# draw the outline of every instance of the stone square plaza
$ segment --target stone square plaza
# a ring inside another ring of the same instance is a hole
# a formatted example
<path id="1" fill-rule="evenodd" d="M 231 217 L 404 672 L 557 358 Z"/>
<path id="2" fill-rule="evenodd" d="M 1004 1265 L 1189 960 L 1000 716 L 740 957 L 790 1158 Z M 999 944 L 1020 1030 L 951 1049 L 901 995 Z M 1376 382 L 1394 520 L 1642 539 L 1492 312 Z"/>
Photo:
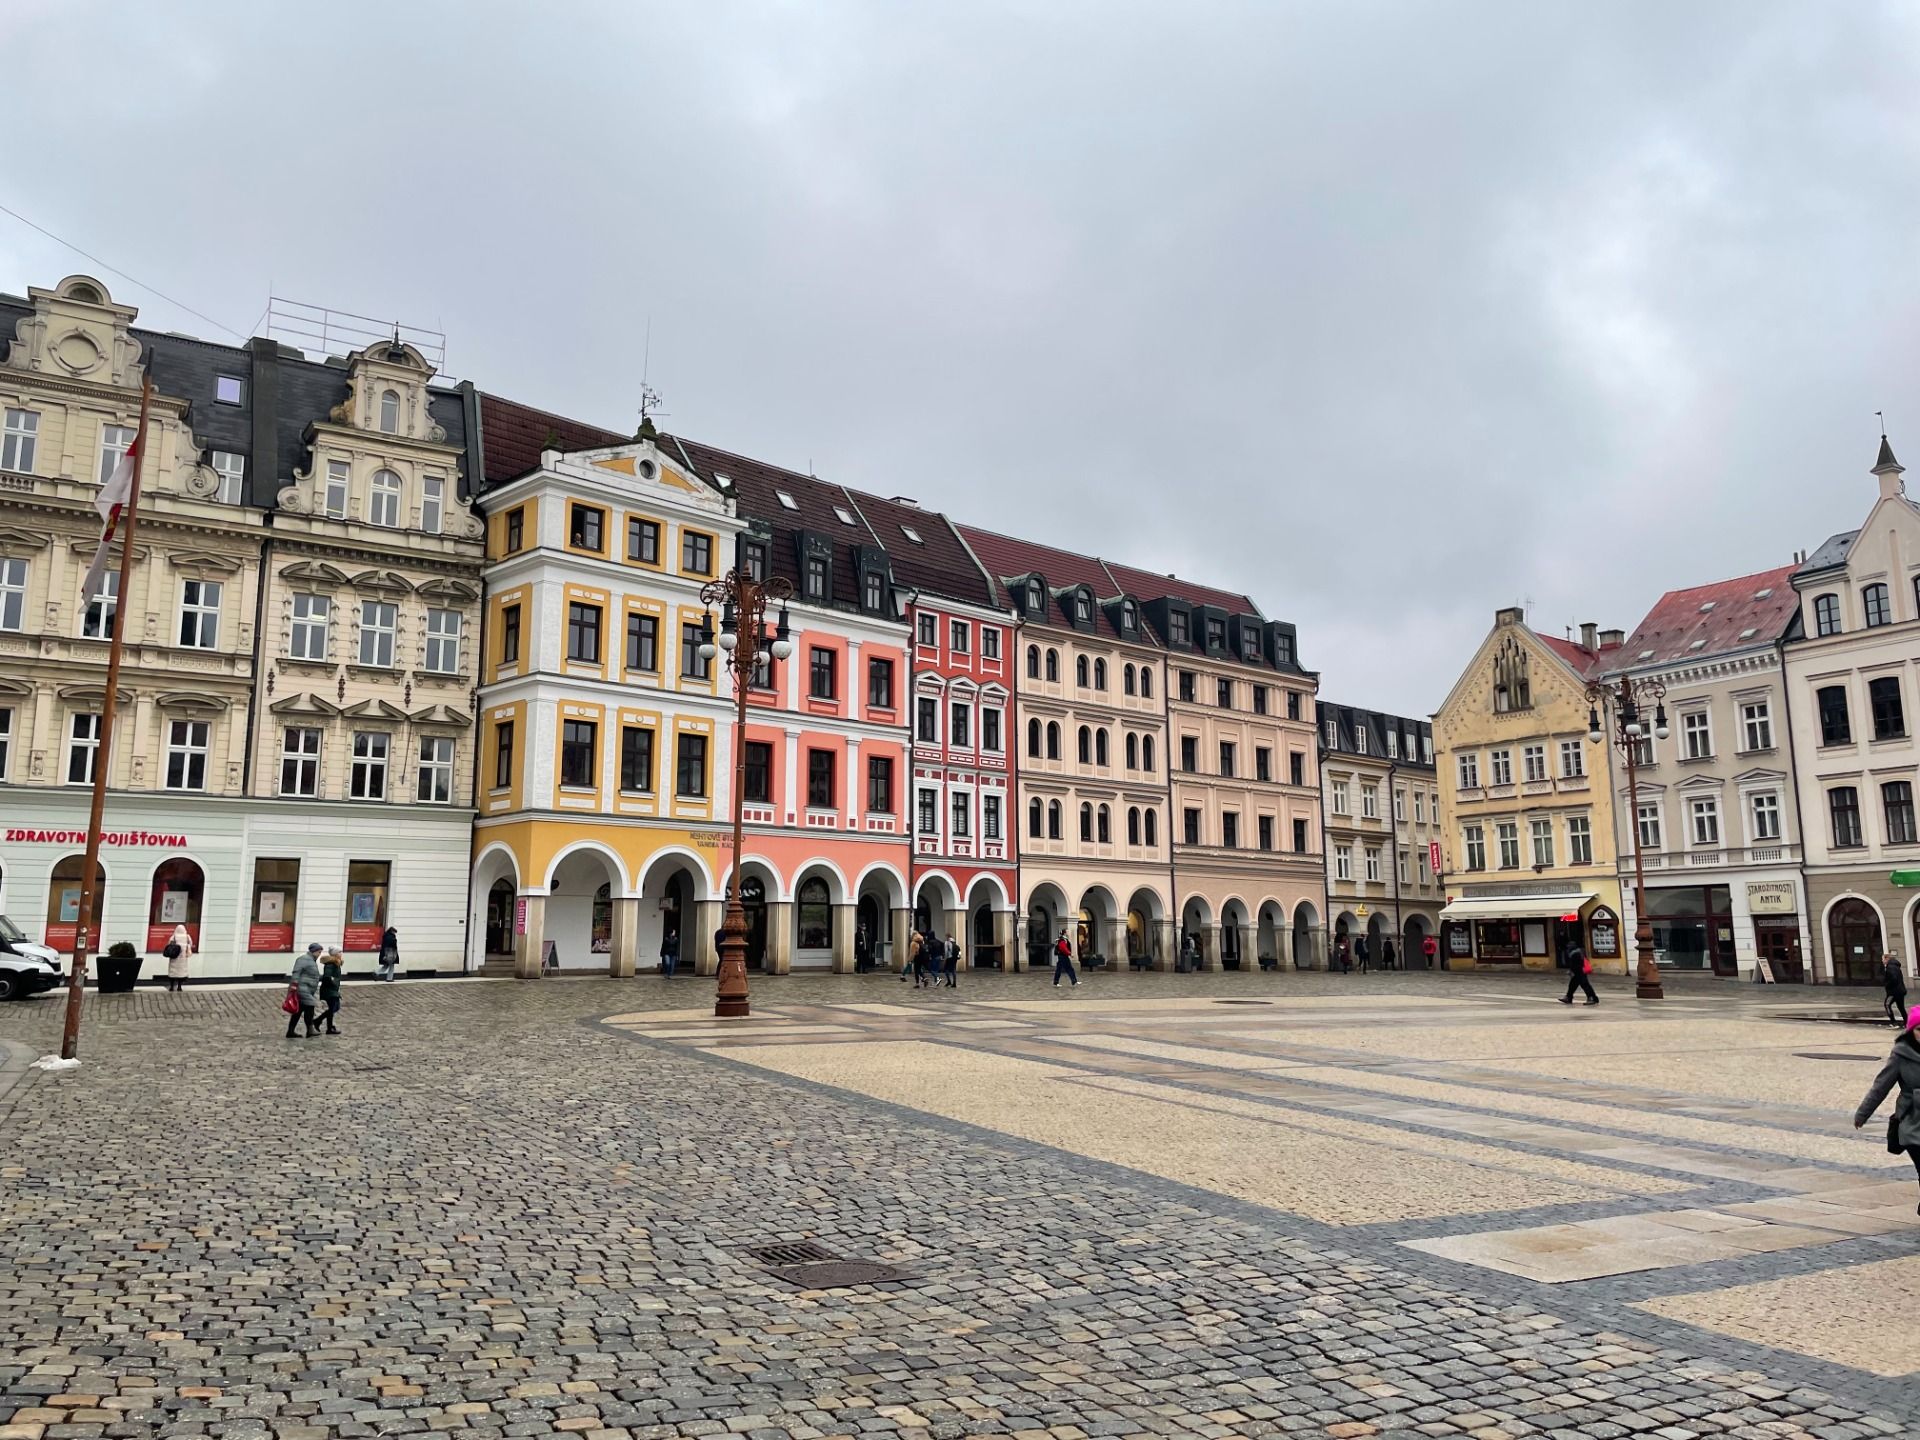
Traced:
<path id="1" fill-rule="evenodd" d="M 1562 1008 L 1553 976 L 1212 973 L 1086 976 L 1075 990 L 1032 974 L 962 974 L 957 990 L 920 990 L 885 975 L 755 978 L 751 1019 L 714 1021 L 708 979 L 350 983 L 338 1037 L 284 1040 L 278 990 L 262 986 L 88 996 L 79 1070 L 29 1069 L 59 1038 L 57 997 L 0 1009 L 0 1440 L 172 1437 L 655 1437 L 1270 1436 L 1596 1440 L 1920 1435 L 1920 1233 L 1913 1168 L 1850 1118 L 1893 1034 L 1824 1017 L 1866 1010 L 1869 997 L 1691 978 L 1650 1004 L 1608 977 L 1599 1007 Z"/>

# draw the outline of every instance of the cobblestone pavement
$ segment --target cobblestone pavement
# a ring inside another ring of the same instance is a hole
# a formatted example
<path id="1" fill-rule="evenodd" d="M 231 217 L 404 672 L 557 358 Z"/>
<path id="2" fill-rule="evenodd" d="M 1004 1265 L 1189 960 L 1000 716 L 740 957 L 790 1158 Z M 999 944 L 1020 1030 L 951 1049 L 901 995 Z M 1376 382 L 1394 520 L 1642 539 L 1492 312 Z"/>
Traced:
<path id="1" fill-rule="evenodd" d="M 1920 1352 L 1902 1288 L 1920 1257 L 1920 1224 L 1860 1195 L 1897 1174 L 1846 1128 L 1839 1097 L 1863 1089 L 1885 1034 L 1773 1017 L 1863 1003 L 1858 995 L 1679 983 L 1657 1008 L 1625 998 L 1570 1016 L 1534 981 L 1470 976 L 1097 976 L 1073 994 L 1027 976 L 965 976 L 959 992 L 917 992 L 885 976 L 755 980 L 756 1020 L 710 1025 L 710 982 L 583 979 L 350 986 L 339 1038 L 284 1041 L 274 991 L 237 989 L 90 999 L 81 1071 L 26 1077 L 0 1099 L 0 1440 L 109 1436 L 585 1436 L 1026 1436 L 1636 1437 L 1920 1435 Z M 1767 1227 L 1799 1233 L 1775 1251 L 1697 1254 L 1664 1238 L 1658 1264 L 1561 1280 L 1414 1246 L 1690 1214 L 1772 1203 L 1823 1210 Z M 798 1239 L 905 1270 L 904 1280 L 809 1291 L 772 1275 L 747 1248 Z M 0 1040 L 46 1049 L 58 1038 L 57 1001 L 0 1008 Z M 1661 1088 L 1663 1063 L 1723 1055 L 1727 1085 Z M 1840 1355 L 1812 1313 L 1906 1339 Z M 1578 1080 L 1581 1054 L 1643 1063 L 1591 1086 Z M 1772 1331 L 1752 1305 L 1792 1305 L 1801 1322 Z"/>

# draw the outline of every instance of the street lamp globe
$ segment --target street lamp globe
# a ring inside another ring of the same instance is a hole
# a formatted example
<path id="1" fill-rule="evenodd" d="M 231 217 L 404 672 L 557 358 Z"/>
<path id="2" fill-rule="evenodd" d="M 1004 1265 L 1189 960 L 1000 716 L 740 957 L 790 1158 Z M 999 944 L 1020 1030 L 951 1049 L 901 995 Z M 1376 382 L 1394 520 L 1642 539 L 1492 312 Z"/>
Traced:
<path id="1" fill-rule="evenodd" d="M 771 644 L 771 653 L 776 659 L 786 660 L 793 652 L 793 643 L 787 638 L 776 638 Z"/>
<path id="2" fill-rule="evenodd" d="M 735 633 L 729 630 L 723 629 L 716 640 L 720 649 L 730 653 L 735 650 L 737 643 L 737 637 Z"/>
<path id="3" fill-rule="evenodd" d="M 1599 745 L 1604 738 L 1596 708 L 1590 705 L 1588 738 L 1591 744 Z"/>
<path id="4" fill-rule="evenodd" d="M 1657 707 L 1655 721 L 1655 735 L 1657 739 L 1664 740 L 1668 738 L 1670 731 L 1663 703 Z"/>

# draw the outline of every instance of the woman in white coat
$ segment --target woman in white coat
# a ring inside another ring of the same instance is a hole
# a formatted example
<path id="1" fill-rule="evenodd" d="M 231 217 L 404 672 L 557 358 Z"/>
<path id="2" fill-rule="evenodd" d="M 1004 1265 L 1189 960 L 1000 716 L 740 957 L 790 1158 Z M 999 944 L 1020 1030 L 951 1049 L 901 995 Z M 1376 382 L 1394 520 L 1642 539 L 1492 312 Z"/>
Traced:
<path id="1" fill-rule="evenodd" d="M 170 992 L 183 990 L 193 952 L 192 940 L 185 926 L 180 924 L 175 927 L 163 952 L 167 960 L 167 987 Z"/>

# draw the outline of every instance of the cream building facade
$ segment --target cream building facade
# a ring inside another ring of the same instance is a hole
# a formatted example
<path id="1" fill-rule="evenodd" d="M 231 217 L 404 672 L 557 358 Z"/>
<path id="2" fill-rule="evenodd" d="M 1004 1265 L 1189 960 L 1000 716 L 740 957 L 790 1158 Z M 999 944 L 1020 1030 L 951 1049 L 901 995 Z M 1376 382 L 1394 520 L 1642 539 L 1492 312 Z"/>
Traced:
<path id="1" fill-rule="evenodd" d="M 1444 848 L 1431 727 L 1427 722 L 1323 701 L 1318 705 L 1321 799 L 1325 819 L 1327 946 L 1334 951 L 1366 941 L 1371 964 L 1383 964 L 1392 945 L 1392 963 L 1408 969 L 1425 966 L 1424 941 L 1438 935 L 1438 916 L 1445 899 L 1434 851 Z"/>

